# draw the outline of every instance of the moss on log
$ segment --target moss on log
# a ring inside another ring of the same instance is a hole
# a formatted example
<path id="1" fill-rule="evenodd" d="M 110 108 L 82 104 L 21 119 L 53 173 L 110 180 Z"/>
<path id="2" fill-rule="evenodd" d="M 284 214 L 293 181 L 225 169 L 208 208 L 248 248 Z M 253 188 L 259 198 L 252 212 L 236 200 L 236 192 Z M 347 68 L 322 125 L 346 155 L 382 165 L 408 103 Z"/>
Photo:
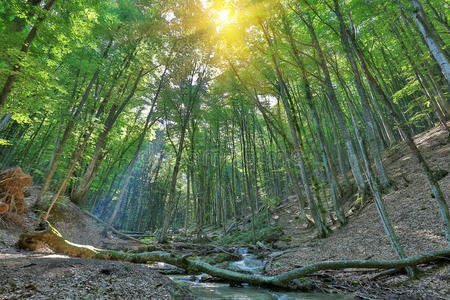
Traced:
<path id="1" fill-rule="evenodd" d="M 194 272 L 202 272 L 234 282 L 243 282 L 258 285 L 264 285 L 281 287 L 285 288 L 290 287 L 290 283 L 298 278 L 306 276 L 318 271 L 325 270 L 337 270 L 349 268 L 392 269 L 398 269 L 443 259 L 450 257 L 450 248 L 445 250 L 418 255 L 399 260 L 376 260 L 372 261 L 364 260 L 345 260 L 320 262 L 294 269 L 275 276 L 269 276 L 249 274 L 245 274 L 216 267 L 204 262 L 191 259 L 187 256 L 178 256 L 168 252 L 161 251 L 157 251 L 138 253 L 129 253 L 125 252 L 99 249 L 90 246 L 82 245 L 78 245 L 65 240 L 57 230 L 48 223 L 48 228 L 42 231 L 28 234 L 23 234 L 19 237 L 18 246 L 23 249 L 35 251 L 39 245 L 44 244 L 56 252 L 75 257 L 109 260 L 125 261 L 135 263 L 164 262 Z"/>
<path id="2" fill-rule="evenodd" d="M 86 245 L 81 245 L 70 242 L 63 238 L 61 234 L 48 222 L 45 223 L 46 230 L 40 231 L 32 233 L 21 234 L 17 243 L 18 248 L 26 250 L 34 251 L 40 248 L 44 245 L 48 246 L 49 248 L 58 253 L 61 253 L 70 256 L 85 258 L 93 258 L 104 250 L 98 249 L 92 246 Z"/>

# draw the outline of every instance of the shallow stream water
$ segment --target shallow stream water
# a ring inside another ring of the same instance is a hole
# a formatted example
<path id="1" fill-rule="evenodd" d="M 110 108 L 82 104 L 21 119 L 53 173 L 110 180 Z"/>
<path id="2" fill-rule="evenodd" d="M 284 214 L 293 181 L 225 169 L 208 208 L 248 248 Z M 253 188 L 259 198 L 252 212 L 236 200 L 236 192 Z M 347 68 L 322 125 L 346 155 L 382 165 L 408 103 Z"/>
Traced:
<path id="1" fill-rule="evenodd" d="M 277 299 L 286 300 L 296 299 L 315 300 L 330 300 L 335 299 L 340 300 L 353 299 L 348 296 L 335 294 L 309 293 L 281 291 L 277 291 L 243 284 L 242 286 L 232 287 L 226 283 L 203 282 L 199 279 L 207 274 L 196 275 L 194 280 L 193 276 L 187 275 L 176 275 L 170 276 L 173 280 L 184 285 L 190 289 L 194 297 L 199 300 L 208 299 L 224 299 L 235 300 L 248 299 L 273 300 Z M 264 262 L 253 255 L 248 253 L 246 249 L 240 249 L 236 252 L 243 256 L 242 260 L 230 263 L 228 268 L 231 270 L 252 273 L 256 274 L 261 272 L 264 268 Z"/>

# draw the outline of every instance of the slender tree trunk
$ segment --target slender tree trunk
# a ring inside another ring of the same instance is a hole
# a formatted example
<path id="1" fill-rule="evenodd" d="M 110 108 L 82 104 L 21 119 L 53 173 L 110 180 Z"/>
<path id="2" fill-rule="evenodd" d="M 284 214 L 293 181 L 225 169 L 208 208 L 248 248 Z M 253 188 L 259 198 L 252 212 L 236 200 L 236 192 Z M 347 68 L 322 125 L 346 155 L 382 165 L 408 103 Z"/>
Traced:
<path id="1" fill-rule="evenodd" d="M 161 76 L 156 92 L 152 101 L 151 107 L 147 115 L 146 121 L 142 132 L 139 138 L 139 142 L 134 154 L 133 158 L 129 165 L 127 174 L 123 185 L 115 206 L 113 212 L 108 221 L 108 226 L 105 230 L 105 234 L 112 225 L 116 217 L 124 197 L 125 191 L 126 191 L 132 175 L 132 173 L 145 137 L 148 130 L 156 121 L 156 119 L 152 121 L 151 120 L 156 103 L 157 99 L 158 99 L 163 87 L 168 66 L 166 66 Z"/>
<path id="2" fill-rule="evenodd" d="M 341 30 L 341 40 L 343 45 L 354 76 L 355 84 L 359 97 L 361 101 L 362 107 L 363 118 L 367 127 L 367 134 L 369 145 L 375 164 L 376 169 L 383 189 L 388 189 L 391 184 L 391 181 L 388 176 L 385 170 L 382 160 L 378 145 L 376 139 L 376 133 L 375 122 L 372 118 L 370 111 L 370 105 L 368 101 L 366 92 L 364 88 L 356 62 L 352 53 L 344 23 L 343 24 L 343 19 L 339 19 L 340 26 Z M 338 73 L 338 70 L 335 71 Z"/>
<path id="3" fill-rule="evenodd" d="M 450 134 L 450 130 L 446 125 L 448 118 L 446 110 L 441 110 L 441 108 L 431 93 L 431 90 L 428 84 L 424 79 L 415 62 L 408 52 L 406 46 L 401 37 L 396 27 L 393 24 L 391 27 L 399 42 L 403 49 L 406 49 L 405 54 L 415 74 L 418 81 L 422 87 L 424 91 L 425 95 L 432 105 L 434 111 L 441 123 L 444 127 Z M 433 85 L 434 82 L 432 74 L 430 76 Z M 424 63 L 429 65 L 426 62 Z M 447 100 L 444 101 L 447 102 Z"/>
<path id="4" fill-rule="evenodd" d="M 246 185 L 247 198 L 250 203 L 251 215 L 251 224 L 252 240 L 253 244 L 256 244 L 255 223 L 255 214 L 254 205 L 255 199 L 254 195 L 252 191 L 249 167 L 248 150 L 249 146 L 247 145 L 251 142 L 248 141 L 248 134 L 246 134 L 248 130 L 247 123 L 243 116 L 241 115 L 241 135 L 243 163 L 243 171 L 245 179 Z M 241 114 L 245 114 L 242 110 Z"/>
<path id="5" fill-rule="evenodd" d="M 309 176 L 307 175 L 305 163 L 301 150 L 301 147 L 298 134 L 295 127 L 291 109 L 288 98 L 286 86 L 279 68 L 278 58 L 272 53 L 272 59 L 277 76 L 278 84 L 279 84 L 281 97 L 284 107 L 285 112 L 287 117 L 294 146 L 302 180 L 303 185 L 307 200 L 310 206 L 311 213 L 313 217 L 319 236 L 326 237 L 329 233 L 328 228 L 322 223 L 319 210 L 314 199 L 311 189 L 311 184 Z M 266 29 L 262 23 L 259 23 L 263 30 L 266 40 L 270 48 L 274 49 L 271 38 L 269 37 Z"/>
<path id="6" fill-rule="evenodd" d="M 63 194 L 69 181 L 72 174 L 85 148 L 94 128 L 91 126 L 84 138 L 83 142 L 78 148 L 75 152 L 73 156 L 71 165 L 59 188 L 56 193 L 55 193 L 47 210 L 44 217 L 44 220 L 47 220 L 52 209 L 55 204 L 59 198 L 60 195 Z"/>
<path id="7" fill-rule="evenodd" d="M 11 74 L 8 76 L 0 93 L 0 111 L 4 106 L 16 80 L 22 69 L 22 65 L 21 64 L 31 45 L 37 34 L 38 28 L 40 24 L 44 21 L 48 12 L 52 7 L 55 4 L 56 0 L 50 0 L 44 5 L 42 15 L 38 17 L 34 25 L 31 29 L 24 41 L 21 47 L 19 56 L 17 61 L 14 65 Z"/>
<path id="8" fill-rule="evenodd" d="M 164 221 L 159 239 L 160 242 L 167 242 L 167 231 L 169 227 L 169 223 L 173 212 L 175 195 L 176 191 L 176 186 L 178 175 L 179 170 L 181 163 L 181 159 L 185 141 L 186 132 L 195 107 L 200 87 L 204 78 L 202 78 L 202 74 L 198 74 L 199 78 L 196 84 L 197 85 L 194 89 L 190 81 L 189 91 L 187 93 L 187 98 L 184 104 L 184 108 L 185 110 L 181 126 L 180 136 L 176 153 L 176 159 L 172 175 L 169 192 L 167 204 L 167 208 L 165 214 Z"/>
<path id="9" fill-rule="evenodd" d="M 181 159 L 184 146 L 187 125 L 190 117 L 186 116 L 182 126 L 181 133 L 179 140 L 179 145 L 176 154 L 176 159 L 172 174 L 169 193 L 166 212 L 165 213 L 164 221 L 162 229 L 160 238 L 160 242 L 167 242 L 167 231 L 169 226 L 169 222 L 171 218 L 174 202 L 176 190 L 176 186 L 179 170 L 181 163 Z"/>
<path id="10" fill-rule="evenodd" d="M 433 25 L 429 22 L 427 17 L 419 0 L 410 0 L 412 8 L 411 13 L 418 26 L 429 49 L 440 68 L 448 83 L 450 84 L 450 61 L 448 55 L 443 48 L 445 44 L 439 36 L 436 30 Z"/>
<path id="11" fill-rule="evenodd" d="M 331 79 L 324 55 L 319 43 L 313 26 L 305 20 L 303 20 L 309 30 L 315 48 L 320 58 L 320 66 L 324 74 L 325 83 L 328 93 L 328 97 L 333 111 L 336 116 L 338 124 L 344 139 L 351 168 L 354 177 L 359 191 L 362 198 L 367 197 L 367 186 L 363 177 L 359 164 L 358 159 L 352 140 L 351 135 L 347 127 L 343 112 L 339 105 L 337 98 Z"/>
<path id="12" fill-rule="evenodd" d="M 418 161 L 421 168 L 422 169 L 437 202 L 439 208 L 447 242 L 450 246 L 450 215 L 447 203 L 436 179 L 434 176 L 432 171 L 422 154 L 415 143 L 406 125 L 401 121 L 401 117 L 398 113 L 390 99 L 386 95 L 378 83 L 374 78 L 366 66 L 363 55 L 354 40 L 350 39 L 354 51 L 358 58 L 360 65 L 370 84 L 379 95 L 384 105 L 396 123 L 405 139 L 406 143 Z M 339 7 L 337 1 L 335 0 L 335 5 L 337 16 L 343 18 L 340 15 Z"/>
<path id="13" fill-rule="evenodd" d="M 65 130 L 60 141 L 59 140 L 59 145 L 55 145 L 56 151 L 48 172 L 43 186 L 38 196 L 36 203 L 37 207 L 41 204 L 42 196 L 43 198 L 50 187 L 51 182 L 56 171 L 67 141 L 68 140 L 73 129 L 77 122 L 80 115 L 89 96 L 93 86 L 99 74 L 99 69 L 97 69 L 93 75 L 86 89 L 80 102 L 77 106 L 75 111 L 67 123 Z M 111 38 L 104 52 L 102 57 L 106 58 L 113 41 L 113 39 Z M 75 93 L 72 94 L 72 99 L 74 99 Z"/>
<path id="14" fill-rule="evenodd" d="M 396 253 L 400 259 L 407 258 L 403 248 L 399 242 L 390 220 L 388 216 L 382 196 L 381 192 L 378 187 L 376 180 L 371 168 L 369 159 L 366 151 L 354 117 L 354 108 L 351 103 L 349 104 L 351 112 L 353 125 L 355 129 L 356 134 L 359 146 L 360 146 L 367 176 L 374 196 L 375 200 L 376 207 L 380 217 L 383 227 L 390 241 L 391 245 Z M 407 270 L 410 277 L 414 277 L 418 271 L 408 266 Z"/>
<path id="15" fill-rule="evenodd" d="M 122 103 L 120 107 L 113 105 L 107 118 L 105 122 L 105 126 L 98 138 L 93 154 L 91 158 L 88 166 L 82 178 L 80 183 L 71 198 L 76 203 L 80 204 L 84 198 L 87 194 L 99 168 L 101 162 L 101 158 L 103 150 L 106 145 L 107 138 L 114 125 L 120 114 L 121 114 L 125 107 L 133 97 L 137 88 L 138 84 L 142 77 L 144 69 L 141 68 L 137 76 L 133 86 L 128 96 Z"/>

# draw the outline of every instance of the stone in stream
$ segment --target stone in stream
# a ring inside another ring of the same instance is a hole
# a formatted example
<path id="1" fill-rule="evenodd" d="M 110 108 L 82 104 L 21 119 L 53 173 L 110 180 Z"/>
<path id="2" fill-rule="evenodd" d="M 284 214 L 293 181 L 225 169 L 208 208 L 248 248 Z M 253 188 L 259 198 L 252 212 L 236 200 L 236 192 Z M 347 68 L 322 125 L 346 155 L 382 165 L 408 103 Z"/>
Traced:
<path id="1" fill-rule="evenodd" d="M 259 273 L 264 269 L 265 263 L 264 261 L 257 259 L 255 255 L 251 254 L 248 253 L 247 249 L 246 249 L 241 248 L 236 250 L 237 253 L 242 255 L 243 259 L 239 261 L 233 262 L 229 264 L 229 269 L 235 271 L 253 274 Z"/>
<path id="2" fill-rule="evenodd" d="M 247 284 L 237 284 L 228 282 L 224 283 L 217 282 L 218 278 L 214 278 L 204 273 L 196 276 L 182 275 L 184 276 L 170 276 L 170 278 L 177 282 L 182 284 L 191 290 L 193 297 L 198 300 L 209 299 L 247 299 L 270 300 L 292 300 L 296 299 L 313 300 L 323 300 L 352 299 L 351 297 L 334 294 L 333 295 L 314 293 L 304 293 L 284 291 L 275 291 L 263 288 L 251 286 Z M 249 254 L 247 249 L 243 248 L 235 249 L 235 253 L 243 256 L 242 260 L 229 263 L 228 269 L 240 272 L 255 274 L 262 272 L 265 262 L 256 258 L 254 254 Z"/>

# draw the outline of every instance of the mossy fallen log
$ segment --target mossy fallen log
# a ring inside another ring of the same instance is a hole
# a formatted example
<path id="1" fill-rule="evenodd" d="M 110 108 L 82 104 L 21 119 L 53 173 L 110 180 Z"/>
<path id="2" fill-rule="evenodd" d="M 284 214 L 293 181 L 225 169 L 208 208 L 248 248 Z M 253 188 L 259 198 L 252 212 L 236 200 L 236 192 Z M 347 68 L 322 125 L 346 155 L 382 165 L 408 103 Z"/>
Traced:
<path id="1" fill-rule="evenodd" d="M 71 256 L 83 258 L 94 258 L 96 254 L 105 251 L 88 245 L 81 245 L 70 242 L 63 238 L 62 236 L 49 222 L 39 224 L 45 230 L 29 233 L 21 234 L 17 243 L 17 248 L 31 251 L 35 251 L 44 246 L 46 246 L 56 252 Z"/>
<path id="2" fill-rule="evenodd" d="M 40 245 L 44 244 L 56 252 L 75 257 L 123 261 L 138 263 L 163 262 L 182 268 L 191 272 L 203 272 L 215 277 L 223 278 L 232 282 L 240 282 L 258 285 L 276 286 L 285 288 L 290 287 L 292 282 L 299 278 L 304 277 L 318 271 L 325 270 L 338 270 L 350 268 L 379 269 L 399 269 L 438 260 L 446 259 L 450 258 L 450 248 L 445 250 L 418 255 L 399 260 L 376 260 L 372 261 L 364 260 L 345 260 L 320 262 L 298 268 L 273 276 L 268 276 L 253 274 L 245 274 L 216 267 L 204 262 L 192 259 L 190 255 L 178 256 L 169 252 L 157 251 L 138 253 L 130 253 L 119 251 L 105 250 L 83 245 L 78 245 L 65 240 L 59 232 L 49 224 L 46 230 L 21 235 L 17 244 L 19 248 L 33 251 L 37 249 Z"/>

